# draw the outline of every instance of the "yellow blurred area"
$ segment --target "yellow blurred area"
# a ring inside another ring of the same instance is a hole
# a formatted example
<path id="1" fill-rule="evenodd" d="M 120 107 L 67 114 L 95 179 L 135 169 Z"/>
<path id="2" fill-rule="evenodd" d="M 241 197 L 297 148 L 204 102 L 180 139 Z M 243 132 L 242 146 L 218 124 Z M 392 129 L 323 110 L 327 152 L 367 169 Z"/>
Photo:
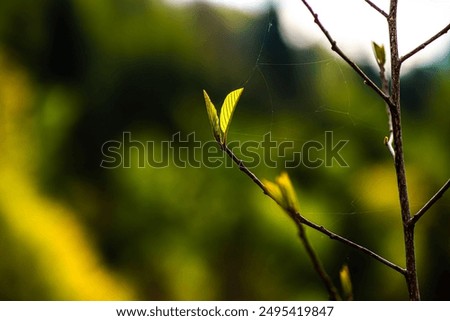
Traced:
<path id="1" fill-rule="evenodd" d="M 392 164 L 386 163 L 380 163 L 369 167 L 366 171 L 359 173 L 355 186 L 358 187 L 354 195 L 360 195 L 364 203 L 370 208 L 375 209 L 379 208 L 388 209 L 386 212 L 398 217 L 398 212 L 400 208 L 398 196 L 397 183 L 395 173 Z M 414 204 L 423 204 L 426 200 L 426 196 L 429 192 L 425 187 L 427 186 L 422 183 L 422 179 L 419 171 L 412 167 L 407 167 L 408 190 L 410 197 L 410 202 Z"/>
<path id="2" fill-rule="evenodd" d="M 203 87 L 218 104 L 233 89 L 245 86 L 226 138 L 230 146 L 259 179 L 272 179 L 287 170 L 290 182 L 279 178 L 266 190 L 281 204 L 298 209 L 309 220 L 370 249 L 403 267 L 405 255 L 397 185 L 392 157 L 382 142 L 389 129 L 384 103 L 328 48 L 294 48 L 285 44 L 285 27 L 279 22 L 276 5 L 260 13 L 243 13 L 196 2 L 189 6 L 169 6 L 164 0 L 72 1 L 47 0 L 22 2 L 0 1 L 0 300 L 105 300 L 324 300 L 329 298 L 298 238 L 296 226 L 280 206 L 258 188 L 214 142 L 202 91 Z M 449 56 L 433 65 L 416 68 L 402 78 L 402 121 L 407 179 L 412 215 L 448 180 L 450 122 L 445 108 L 450 102 Z M 307 234 L 330 277 L 338 286 L 341 267 L 346 263 L 351 274 L 351 284 L 356 300 L 395 300 L 408 298 L 404 276 L 367 256 L 308 227 Z M 423 299 L 448 299 L 450 255 L 448 237 L 450 207 L 448 193 L 419 221 L 416 232 L 417 261 Z M 376 83 L 380 83 L 375 59 L 360 66 Z M 311 162 L 315 159 L 325 161 L 318 167 Z"/>
<path id="3" fill-rule="evenodd" d="M 377 246 L 376 250 L 389 260 L 401 266 L 405 266 L 403 234 L 400 228 L 398 227 L 401 221 L 399 216 L 400 208 L 398 196 L 397 183 L 396 177 L 392 164 L 380 163 L 371 166 L 357 175 L 356 181 L 353 185 L 358 188 L 354 191 L 368 212 L 372 214 L 365 218 L 365 229 L 377 242 Z M 414 210 L 426 202 L 426 196 L 430 193 L 423 182 L 424 180 L 420 172 L 412 166 L 407 167 L 407 176 L 409 199 L 411 206 L 411 215 L 415 214 Z M 374 266 L 385 283 L 384 289 L 388 293 L 401 293 L 404 289 L 404 281 L 402 277 L 380 265 Z M 427 266 L 426 255 L 426 249 L 422 242 L 416 242 L 416 260 L 421 269 Z M 425 239 L 426 235 L 424 229 L 416 229 L 415 238 L 421 240 Z"/>
<path id="4" fill-rule="evenodd" d="M 43 297 L 61 300 L 114 300 L 133 299 L 135 295 L 132 287 L 123 279 L 111 271 L 100 261 L 99 256 L 86 231 L 77 219 L 77 214 L 65 205 L 49 198 L 40 192 L 33 178 L 34 148 L 32 131 L 35 126 L 30 112 L 33 104 L 33 94 L 27 74 L 9 58 L 7 54 L 0 51 L 0 137 L 0 178 L 0 228 L 5 236 L 11 238 L 10 242 L 17 245 L 27 254 L 26 260 L 14 273 L 20 280 L 6 280 L 4 274 L 0 279 L 0 287 L 12 286 L 11 293 L 14 293 L 15 282 L 26 283 L 28 278 L 37 277 L 43 281 Z M 17 253 L 8 253 L 8 247 L 0 246 L 2 261 L 1 266 L 7 263 Z M 31 299 L 40 299 L 36 296 Z"/>

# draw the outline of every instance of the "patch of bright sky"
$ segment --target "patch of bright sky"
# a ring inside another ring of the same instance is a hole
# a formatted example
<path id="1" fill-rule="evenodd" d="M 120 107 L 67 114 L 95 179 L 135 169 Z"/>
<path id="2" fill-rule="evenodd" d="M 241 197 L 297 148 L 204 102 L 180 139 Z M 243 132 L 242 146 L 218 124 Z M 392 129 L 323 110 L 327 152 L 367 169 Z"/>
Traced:
<path id="1" fill-rule="evenodd" d="M 388 40 L 386 19 L 363 0 L 309 0 L 310 4 L 319 16 L 319 18 L 343 51 L 353 58 L 359 61 L 374 61 L 371 44 L 371 40 L 385 45 L 388 51 L 389 38 Z M 331 48 L 329 44 L 313 20 L 310 14 L 300 0 L 201 0 L 214 5 L 225 6 L 249 12 L 264 14 L 270 3 L 274 3 L 277 7 L 283 35 L 290 45 L 296 47 L 307 47 L 318 44 Z M 398 10 L 398 36 L 400 55 L 404 55 L 428 39 L 450 23 L 450 0 L 400 0 Z M 404 63 L 404 70 L 415 66 L 424 65 L 438 61 L 449 55 L 450 45 L 450 31 Z M 372 0 L 376 5 L 388 13 L 389 0 Z M 188 4 L 199 0 L 165 0 L 173 4 Z"/>

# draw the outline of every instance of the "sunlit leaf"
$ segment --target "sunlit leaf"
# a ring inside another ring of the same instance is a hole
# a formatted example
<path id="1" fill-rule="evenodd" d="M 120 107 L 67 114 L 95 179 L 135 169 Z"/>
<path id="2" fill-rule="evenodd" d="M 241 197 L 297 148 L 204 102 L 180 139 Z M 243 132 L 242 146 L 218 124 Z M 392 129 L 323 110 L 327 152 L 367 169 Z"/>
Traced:
<path id="1" fill-rule="evenodd" d="M 275 183 L 264 179 L 262 181 L 265 187 L 265 191 L 267 195 L 268 195 L 274 200 L 281 206 L 284 208 L 286 206 L 283 195 L 281 191 L 279 186 Z"/>
<path id="2" fill-rule="evenodd" d="M 235 108 L 240 97 L 244 89 L 245 88 L 240 88 L 233 91 L 227 95 L 222 106 L 220 114 L 220 127 L 222 135 L 222 139 L 223 139 L 222 143 L 225 143 L 227 134 Z"/>
<path id="3" fill-rule="evenodd" d="M 265 192 L 273 199 L 282 207 L 286 210 L 293 210 L 298 211 L 299 208 L 297 198 L 291 182 L 287 173 L 283 172 L 276 178 L 275 183 L 267 180 L 262 180 L 265 187 Z"/>
<path id="4" fill-rule="evenodd" d="M 215 138 L 217 142 L 222 142 L 222 138 L 221 131 L 219 125 L 219 119 L 217 113 L 217 111 L 215 107 L 211 101 L 206 91 L 204 89 L 203 92 L 207 111 L 211 127 Z"/>
<path id="5" fill-rule="evenodd" d="M 375 56 L 377 62 L 380 67 L 384 67 L 386 61 L 386 57 L 384 45 L 379 45 L 374 42 L 372 42 L 372 45 Z"/>
<path id="6" fill-rule="evenodd" d="M 339 274 L 340 276 L 340 280 L 342 288 L 344 298 L 347 300 L 353 300 L 352 283 L 350 278 L 350 274 L 348 266 L 344 264 L 341 269 Z"/>
<path id="7" fill-rule="evenodd" d="M 287 204 L 288 208 L 297 211 L 299 211 L 298 201 L 292 184 L 287 172 L 282 172 L 276 179 L 276 183 L 277 183 L 280 189 L 286 204 Z"/>

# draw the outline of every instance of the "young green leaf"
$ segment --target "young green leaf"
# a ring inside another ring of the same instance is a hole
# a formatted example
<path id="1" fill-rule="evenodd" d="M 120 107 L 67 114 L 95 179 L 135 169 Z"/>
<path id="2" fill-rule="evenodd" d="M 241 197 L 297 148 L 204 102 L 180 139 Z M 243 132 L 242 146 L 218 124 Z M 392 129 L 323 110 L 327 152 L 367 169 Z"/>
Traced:
<path id="1" fill-rule="evenodd" d="M 222 142 L 222 136 L 221 131 L 219 125 L 219 119 L 217 113 L 217 111 L 215 107 L 211 101 L 206 91 L 204 89 L 203 91 L 204 97 L 209 120 L 213 133 L 214 136 L 217 142 Z"/>
<path id="2" fill-rule="evenodd" d="M 265 189 L 265 193 L 268 195 L 276 202 L 282 207 L 285 208 L 286 206 L 283 195 L 278 184 L 275 183 L 264 179 L 262 181 L 264 185 Z"/>
<path id="3" fill-rule="evenodd" d="M 276 178 L 276 182 L 280 188 L 281 191 L 286 204 L 287 204 L 288 209 L 299 211 L 298 201 L 293 187 L 290 179 L 287 173 L 288 172 L 283 172 Z"/>
<path id="4" fill-rule="evenodd" d="M 372 45 L 376 60 L 379 67 L 384 67 L 386 61 L 386 57 L 384 45 L 379 45 L 374 42 L 372 42 Z"/>
<path id="5" fill-rule="evenodd" d="M 285 172 L 283 172 L 276 178 L 275 183 L 267 180 L 262 180 L 265 187 L 265 192 L 273 199 L 284 209 L 288 211 L 291 210 L 297 211 L 299 210 L 297 198 L 288 174 Z"/>
<path id="6" fill-rule="evenodd" d="M 222 135 L 222 143 L 225 143 L 226 141 L 227 134 L 235 108 L 240 97 L 244 89 L 245 88 L 240 88 L 233 91 L 227 95 L 222 106 L 220 114 L 220 127 Z"/>

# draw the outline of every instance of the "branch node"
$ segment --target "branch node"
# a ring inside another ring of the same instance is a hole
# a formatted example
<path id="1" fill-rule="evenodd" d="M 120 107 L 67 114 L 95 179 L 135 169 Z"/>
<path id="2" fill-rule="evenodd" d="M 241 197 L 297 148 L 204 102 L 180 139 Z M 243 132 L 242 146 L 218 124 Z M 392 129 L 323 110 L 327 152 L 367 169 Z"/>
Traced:
<path id="1" fill-rule="evenodd" d="M 336 51 L 337 45 L 337 43 L 334 39 L 331 43 L 331 49 L 334 51 Z"/>

